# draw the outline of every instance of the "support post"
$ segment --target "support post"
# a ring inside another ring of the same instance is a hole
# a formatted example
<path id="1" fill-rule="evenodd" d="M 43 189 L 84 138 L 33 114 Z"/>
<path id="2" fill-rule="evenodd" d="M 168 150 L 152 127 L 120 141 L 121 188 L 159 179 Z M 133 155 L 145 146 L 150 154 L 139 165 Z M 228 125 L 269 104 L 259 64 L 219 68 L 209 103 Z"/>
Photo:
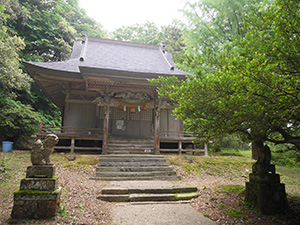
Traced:
<path id="1" fill-rule="evenodd" d="M 70 153 L 72 155 L 74 155 L 75 147 L 75 138 L 72 138 L 71 140 Z"/>
<path id="2" fill-rule="evenodd" d="M 43 128 L 43 119 L 41 119 L 38 132 L 38 136 L 40 136 L 42 132 Z"/>
<path id="3" fill-rule="evenodd" d="M 208 147 L 207 143 L 204 143 L 204 156 L 208 156 Z"/>
<path id="4" fill-rule="evenodd" d="M 155 122 L 155 126 L 154 130 L 155 128 L 154 143 L 155 141 L 154 146 L 155 144 L 154 149 L 154 154 L 160 154 L 160 114 L 159 101 L 157 98 L 155 102 L 154 112 L 155 116 L 154 114 Z"/>
<path id="5" fill-rule="evenodd" d="M 109 118 L 109 106 L 104 106 L 104 114 L 103 129 L 103 133 L 102 150 L 102 154 L 107 154 L 108 150 L 108 134 Z"/>
<path id="6" fill-rule="evenodd" d="M 178 143 L 179 147 L 178 152 L 179 150 L 179 155 L 183 154 L 182 153 L 182 141 L 179 141 Z"/>

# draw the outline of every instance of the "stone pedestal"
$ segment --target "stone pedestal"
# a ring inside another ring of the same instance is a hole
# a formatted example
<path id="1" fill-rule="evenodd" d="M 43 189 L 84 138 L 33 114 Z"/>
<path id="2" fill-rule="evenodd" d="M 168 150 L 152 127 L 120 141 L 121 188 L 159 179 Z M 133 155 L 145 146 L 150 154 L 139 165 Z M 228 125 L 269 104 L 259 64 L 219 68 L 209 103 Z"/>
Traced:
<path id="1" fill-rule="evenodd" d="M 56 216 L 59 206 L 60 195 L 61 191 L 57 187 L 57 177 L 55 177 L 55 165 L 34 165 L 27 168 L 26 178 L 21 180 L 20 190 L 14 192 L 14 204 L 11 216 L 12 218 L 21 219 L 41 219 L 48 218 Z"/>
<path id="2" fill-rule="evenodd" d="M 280 183 L 280 178 L 279 174 L 275 174 L 275 169 L 274 165 L 269 165 L 273 173 L 267 172 L 269 173 L 253 173 L 249 175 L 249 182 L 246 182 L 246 192 L 245 201 L 250 204 L 250 205 L 264 214 L 273 214 L 282 213 L 286 212 L 289 208 L 286 196 L 285 188 L 284 184 Z M 264 169 L 267 165 L 262 165 L 261 169 L 260 166 L 261 165 L 255 164 L 253 170 L 258 171 L 265 171 Z"/>

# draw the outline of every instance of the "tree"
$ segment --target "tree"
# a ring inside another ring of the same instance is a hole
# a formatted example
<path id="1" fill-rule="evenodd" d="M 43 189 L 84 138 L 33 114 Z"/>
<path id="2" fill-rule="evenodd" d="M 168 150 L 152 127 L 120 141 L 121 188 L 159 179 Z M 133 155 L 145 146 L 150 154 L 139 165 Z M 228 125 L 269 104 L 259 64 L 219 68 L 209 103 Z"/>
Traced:
<path id="1" fill-rule="evenodd" d="M 15 96 L 13 90 L 15 89 L 28 88 L 30 83 L 29 77 L 24 74 L 20 68 L 19 70 L 19 59 L 18 52 L 24 48 L 24 43 L 22 39 L 16 36 L 10 36 L 8 30 L 6 26 L 7 19 L 9 18 L 7 14 L 3 13 L 5 9 L 3 5 L 0 5 L 0 64 L 0 92 L 4 93 L 7 95 Z"/>
<path id="2" fill-rule="evenodd" d="M 78 0 L 55 0 L 51 1 L 33 0 L 0 0 L 0 89 L 1 118 L 0 127 L 0 140 L 13 140 L 16 144 L 20 146 L 21 142 L 31 136 L 37 126 L 37 118 L 43 118 L 45 123 L 53 126 L 61 124 L 60 113 L 59 109 L 45 97 L 39 88 L 35 85 L 30 86 L 32 82 L 31 78 L 21 69 L 24 69 L 19 61 L 55 61 L 64 60 L 68 58 L 71 52 L 73 41 L 81 36 L 82 31 L 91 36 L 100 37 L 105 37 L 107 34 L 99 23 L 87 16 L 85 11 L 79 7 Z"/>
<path id="3" fill-rule="evenodd" d="M 79 7 L 78 0 L 70 0 L 66 1 L 62 0 L 45 1 L 33 0 L 19 0 L 20 7 L 24 9 L 23 11 L 17 10 L 13 5 L 13 0 L 10 0 L 7 8 L 9 8 L 8 13 L 17 15 L 10 20 L 9 21 L 9 25 L 15 32 L 19 36 L 23 37 L 26 45 L 25 49 L 22 52 L 22 59 L 28 61 L 55 61 L 66 60 L 71 53 L 73 43 L 76 38 L 81 37 L 81 32 L 84 32 L 88 35 L 100 37 L 106 35 L 106 31 L 103 31 L 102 26 L 94 20 L 88 17 L 85 11 Z"/>
<path id="4" fill-rule="evenodd" d="M 4 13 L 6 8 L 1 3 L 0 8 L 0 80 L 0 141 L 5 140 L 14 141 L 17 147 L 22 142 L 31 136 L 37 127 L 37 122 L 36 115 L 29 106 L 25 105 L 18 101 L 15 101 L 16 95 L 16 90 L 23 90 L 30 87 L 30 83 L 31 79 L 19 68 L 19 57 L 18 52 L 24 48 L 24 43 L 20 37 L 9 35 L 9 28 L 5 25 L 10 16 Z"/>
<path id="5" fill-rule="evenodd" d="M 143 24 L 136 24 L 127 26 L 123 26 L 115 30 L 112 34 L 113 38 L 117 40 L 128 41 L 157 45 L 161 44 L 162 38 L 162 34 L 159 28 L 152 22 L 147 22 Z"/>
<path id="6" fill-rule="evenodd" d="M 167 26 L 163 26 L 162 29 L 163 41 L 167 42 L 166 43 L 166 49 L 167 51 L 172 53 L 175 60 L 176 62 L 176 60 L 181 58 L 184 52 L 184 50 L 185 44 L 183 43 L 184 39 L 183 38 L 183 34 L 180 21 L 176 20 L 174 20 L 171 24 Z"/>
<path id="7" fill-rule="evenodd" d="M 213 61 L 208 61 L 204 66 L 200 64 L 198 68 L 200 73 L 190 77 L 186 80 L 181 82 L 175 78 L 161 78 L 153 83 L 160 85 L 159 91 L 160 95 L 168 96 L 173 100 L 176 106 L 175 113 L 178 117 L 186 121 L 190 129 L 200 138 L 208 140 L 228 134 L 237 134 L 244 140 L 249 140 L 261 147 L 263 142 L 270 141 L 277 144 L 288 143 L 293 144 L 299 148 L 300 135 L 299 92 L 300 88 L 299 67 L 300 42 L 299 37 L 300 17 L 299 2 L 283 0 L 276 0 L 270 4 L 262 5 L 258 11 L 252 11 L 244 16 L 245 22 L 244 26 L 246 30 L 244 37 L 229 42 L 224 45 Z M 208 65 L 213 69 L 209 71 L 201 69 Z"/>
<path id="8" fill-rule="evenodd" d="M 36 133 L 38 128 L 38 120 L 36 114 L 31 107 L 13 99 L 6 96 L 0 93 L 0 140 L 12 141 L 15 143 L 15 147 L 24 147 L 24 145 L 28 140 L 32 134 Z"/>
<path id="9" fill-rule="evenodd" d="M 214 61 L 215 56 L 219 54 L 225 44 L 245 35 L 246 30 L 244 28 L 244 19 L 243 15 L 258 7 L 260 0 L 201 0 L 194 3 L 187 3 L 183 11 L 187 21 L 183 27 L 184 44 L 186 45 L 184 55 L 179 63 L 181 68 L 192 73 L 199 73 L 198 66 L 200 63 L 202 66 L 202 73 L 204 69 L 210 70 L 210 67 L 205 67 L 207 61 Z"/>

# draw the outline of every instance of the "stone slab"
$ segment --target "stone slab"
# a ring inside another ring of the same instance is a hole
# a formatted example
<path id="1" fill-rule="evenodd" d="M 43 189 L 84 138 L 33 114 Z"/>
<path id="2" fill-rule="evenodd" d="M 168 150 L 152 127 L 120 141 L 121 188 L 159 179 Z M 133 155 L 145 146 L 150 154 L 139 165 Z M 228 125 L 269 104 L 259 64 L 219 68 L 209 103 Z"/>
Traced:
<path id="1" fill-rule="evenodd" d="M 26 178 L 21 180 L 20 190 L 31 190 L 48 191 L 55 191 L 57 188 L 57 178 Z"/>
<path id="2" fill-rule="evenodd" d="M 26 178 L 53 178 L 51 177 L 55 176 L 55 166 L 53 165 L 32 165 L 27 168 Z"/>

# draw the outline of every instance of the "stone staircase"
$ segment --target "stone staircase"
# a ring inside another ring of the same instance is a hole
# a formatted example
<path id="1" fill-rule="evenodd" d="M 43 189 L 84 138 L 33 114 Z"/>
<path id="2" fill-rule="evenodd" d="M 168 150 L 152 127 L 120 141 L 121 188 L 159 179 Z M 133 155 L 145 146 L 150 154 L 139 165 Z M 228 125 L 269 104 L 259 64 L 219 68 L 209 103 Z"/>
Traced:
<path id="1" fill-rule="evenodd" d="M 172 167 L 167 163 L 165 158 L 161 155 L 128 155 L 115 154 L 111 155 L 105 155 L 101 156 L 100 160 L 97 166 L 96 173 L 96 177 L 90 179 L 103 180 L 141 180 L 177 180 L 181 177 L 178 177 Z"/>
<path id="2" fill-rule="evenodd" d="M 170 188 L 102 188 L 101 195 L 97 198 L 104 201 L 115 202 L 138 202 L 142 203 L 149 202 L 153 203 L 154 202 L 166 202 L 187 201 L 197 197 L 200 195 L 196 187 L 174 187 Z"/>
<path id="3" fill-rule="evenodd" d="M 110 138 L 108 144 L 108 153 L 111 154 L 149 154 L 154 153 L 154 140 L 150 139 L 136 139 L 116 138 Z"/>

